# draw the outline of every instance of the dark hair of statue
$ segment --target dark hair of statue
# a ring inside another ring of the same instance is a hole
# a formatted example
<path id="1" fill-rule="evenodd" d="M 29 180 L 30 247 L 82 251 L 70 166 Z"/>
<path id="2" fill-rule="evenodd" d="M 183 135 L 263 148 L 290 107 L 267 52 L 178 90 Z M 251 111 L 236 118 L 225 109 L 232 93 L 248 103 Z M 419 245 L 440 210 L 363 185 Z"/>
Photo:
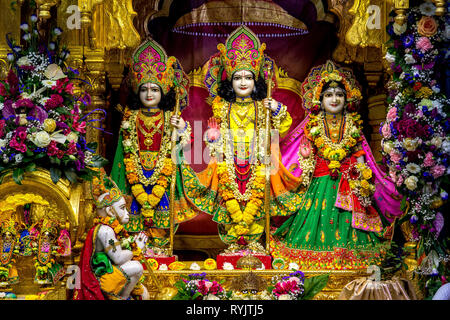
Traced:
<path id="1" fill-rule="evenodd" d="M 217 91 L 218 95 L 222 98 L 228 102 L 236 102 L 236 94 L 234 90 L 232 85 L 232 81 L 226 79 L 219 82 L 219 85 Z M 267 85 L 265 81 L 264 77 L 260 76 L 255 82 L 255 87 L 251 94 L 251 99 L 258 101 L 262 100 L 267 97 Z M 254 75 L 252 72 L 253 78 L 254 80 Z"/>
<path id="2" fill-rule="evenodd" d="M 161 93 L 161 99 L 157 107 L 163 111 L 173 111 L 176 101 L 176 93 L 174 89 L 175 88 L 170 88 L 170 90 L 165 95 L 160 87 Z M 142 84 L 138 89 L 138 93 L 134 93 L 133 91 L 130 91 L 127 103 L 129 108 L 133 110 L 138 110 L 142 108 L 145 108 L 142 103 L 140 99 L 139 94 Z"/>
<path id="3" fill-rule="evenodd" d="M 331 87 L 330 84 L 335 81 L 330 81 L 326 83 L 323 86 L 320 96 L 320 101 L 324 100 L 323 99 L 323 96 L 326 91 L 327 90 Z M 344 84 L 341 82 L 334 82 L 338 84 L 338 88 L 342 89 L 342 90 L 344 94 L 345 101 L 347 102 L 346 90 Z"/>

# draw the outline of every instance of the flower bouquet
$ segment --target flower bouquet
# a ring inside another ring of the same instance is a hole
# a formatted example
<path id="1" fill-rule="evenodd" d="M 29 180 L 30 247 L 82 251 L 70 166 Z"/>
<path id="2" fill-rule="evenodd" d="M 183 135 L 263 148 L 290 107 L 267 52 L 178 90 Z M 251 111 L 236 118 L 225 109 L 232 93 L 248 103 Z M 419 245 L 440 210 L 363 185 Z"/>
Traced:
<path id="1" fill-rule="evenodd" d="M 329 276 L 328 274 L 306 278 L 301 271 L 296 271 L 280 279 L 280 276 L 272 277 L 272 284 L 267 288 L 274 300 L 307 300 L 311 299 L 327 285 Z"/>
<path id="2" fill-rule="evenodd" d="M 448 44 L 450 37 L 450 29 L 448 23 L 448 15 L 440 17 L 435 15 L 436 8 L 434 4 L 428 1 L 407 11 L 407 18 L 404 24 L 400 25 L 393 21 L 388 24 L 387 31 L 390 36 L 389 46 L 385 59 L 390 65 L 392 76 L 387 85 L 389 91 L 387 119 L 381 127 L 383 160 L 389 170 L 389 174 L 396 185 L 399 192 L 405 196 L 403 206 L 409 205 L 408 213 L 399 223 L 408 219 L 413 226 L 411 241 L 419 241 L 418 251 L 419 263 L 422 257 L 436 251 L 441 261 L 448 259 L 443 241 L 437 240 L 443 227 L 443 215 L 439 209 L 449 196 L 443 188 L 449 168 L 450 140 L 449 136 L 450 124 L 448 116 L 448 108 L 450 102 L 441 89 L 440 82 L 446 75 L 441 73 L 448 61 Z"/>
<path id="3" fill-rule="evenodd" d="M 206 279 L 206 273 L 202 273 L 198 274 L 190 274 L 187 278 L 183 278 L 175 283 L 174 286 L 178 289 L 178 293 L 172 300 L 223 300 L 227 299 L 231 296 L 231 292 L 227 292 L 220 283 Z"/>
<path id="4" fill-rule="evenodd" d="M 50 171 L 52 181 L 56 183 L 62 176 L 75 183 L 78 178 L 90 180 L 94 173 L 89 167 L 102 166 L 106 161 L 95 153 L 96 143 L 86 143 L 86 122 L 82 114 L 82 109 L 91 103 L 89 95 L 76 88 L 78 71 L 66 66 L 66 62 L 69 52 L 60 42 L 61 29 L 55 27 L 45 42 L 37 31 L 37 15 L 31 15 L 29 23 L 21 23 L 21 29 L 23 34 L 24 46 L 19 46 L 7 34 L 7 42 L 12 51 L 6 55 L 11 67 L 5 81 L 0 81 L 0 173 L 9 169 L 13 170 L 13 180 L 20 185 L 25 172 L 35 171 L 38 166 Z"/>

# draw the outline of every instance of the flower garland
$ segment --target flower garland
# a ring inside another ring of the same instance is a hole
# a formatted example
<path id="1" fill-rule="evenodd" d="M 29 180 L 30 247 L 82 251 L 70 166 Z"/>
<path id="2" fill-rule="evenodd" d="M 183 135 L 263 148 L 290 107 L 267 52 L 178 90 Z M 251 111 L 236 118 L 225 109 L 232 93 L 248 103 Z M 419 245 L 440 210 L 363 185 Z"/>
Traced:
<path id="1" fill-rule="evenodd" d="M 450 39 L 448 24 L 448 14 L 440 17 L 435 15 L 437 6 L 428 1 L 407 11 L 407 19 L 402 26 L 391 20 L 386 31 L 390 35 L 389 46 L 385 57 L 392 71 L 392 76 L 387 85 L 389 91 L 388 100 L 389 105 L 386 120 L 381 126 L 383 160 L 389 170 L 389 174 L 400 192 L 409 203 L 409 211 L 402 221 L 408 218 L 413 227 L 411 238 L 407 241 L 419 241 L 417 253 L 419 263 L 426 256 L 438 256 L 428 272 L 421 266 L 417 269 L 425 275 L 431 275 L 431 269 L 439 270 L 438 274 L 449 277 L 442 262 L 449 261 L 444 242 L 438 239 L 444 224 L 444 218 L 439 208 L 449 197 L 444 185 L 449 169 L 450 141 L 449 135 L 450 125 L 447 110 L 450 102 L 440 87 L 441 70 L 448 64 L 448 43 Z"/>
<path id="2" fill-rule="evenodd" d="M 229 141 L 233 141 L 232 137 L 225 134 L 229 132 L 227 115 L 230 111 L 232 104 L 228 104 L 218 96 L 213 102 L 213 107 L 214 117 L 220 120 L 220 143 L 223 147 L 222 151 L 225 155 L 225 161 L 218 162 L 219 194 L 225 201 L 226 208 L 234 225 L 227 230 L 227 234 L 234 237 L 237 237 L 249 234 L 257 234 L 263 232 L 263 226 L 255 222 L 255 216 L 260 209 L 264 199 L 265 177 L 265 166 L 260 164 L 258 156 L 250 165 L 250 176 L 247 185 L 246 190 L 243 195 L 239 190 L 235 171 L 233 150 L 232 146 L 228 145 Z M 247 202 L 244 211 L 242 211 L 239 202 Z M 255 145 L 259 147 L 259 137 L 255 135 Z M 257 116 L 263 114 L 258 104 Z M 262 123 L 260 116 L 258 123 Z"/>
<path id="3" fill-rule="evenodd" d="M 364 163 L 358 163 L 350 168 L 348 173 L 349 177 L 348 181 L 353 194 L 357 196 L 360 202 L 363 207 L 369 207 L 372 203 L 372 197 L 375 192 L 376 188 L 372 181 L 373 173 L 371 169 Z"/>
<path id="4" fill-rule="evenodd" d="M 312 140 L 314 145 L 317 149 L 317 154 L 324 159 L 329 161 L 328 167 L 330 170 L 330 175 L 333 179 L 337 179 L 342 160 L 346 158 L 357 144 L 361 135 L 361 124 L 360 115 L 356 113 L 345 113 L 345 126 L 342 140 L 339 142 L 333 142 L 325 133 L 325 121 L 323 113 L 316 115 L 311 113 L 310 118 L 305 128 L 306 133 Z M 310 175 L 307 170 L 304 175 Z"/>
<path id="5" fill-rule="evenodd" d="M 134 197 L 142 207 L 141 213 L 146 218 L 152 218 L 154 214 L 154 209 L 160 202 L 170 182 L 174 167 L 172 159 L 168 157 L 171 145 L 169 136 L 167 134 L 163 135 L 160 152 L 159 152 L 154 171 L 150 178 L 146 178 L 143 173 L 140 163 L 138 135 L 137 137 L 136 123 L 139 111 L 131 111 L 127 109 L 125 112 L 122 124 L 123 141 L 124 153 L 125 153 L 124 162 L 126 169 L 126 175 Z M 170 128 L 169 113 L 164 113 L 164 132 L 170 132 Z M 144 186 L 153 185 L 152 192 L 149 194 L 145 191 Z"/>

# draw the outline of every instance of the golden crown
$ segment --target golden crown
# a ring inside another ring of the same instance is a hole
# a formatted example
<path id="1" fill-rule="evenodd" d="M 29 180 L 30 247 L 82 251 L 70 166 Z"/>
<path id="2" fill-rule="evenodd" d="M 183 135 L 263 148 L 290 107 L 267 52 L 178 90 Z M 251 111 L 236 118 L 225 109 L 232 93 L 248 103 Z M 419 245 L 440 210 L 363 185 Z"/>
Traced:
<path id="1" fill-rule="evenodd" d="M 231 33 L 224 44 L 218 44 L 217 48 L 220 52 L 221 61 L 226 73 L 228 80 L 231 80 L 233 74 L 238 71 L 243 70 L 251 71 L 255 76 L 255 80 L 257 80 L 264 60 L 264 51 L 266 47 L 265 43 L 261 44 L 258 38 L 250 29 L 243 25 Z"/>

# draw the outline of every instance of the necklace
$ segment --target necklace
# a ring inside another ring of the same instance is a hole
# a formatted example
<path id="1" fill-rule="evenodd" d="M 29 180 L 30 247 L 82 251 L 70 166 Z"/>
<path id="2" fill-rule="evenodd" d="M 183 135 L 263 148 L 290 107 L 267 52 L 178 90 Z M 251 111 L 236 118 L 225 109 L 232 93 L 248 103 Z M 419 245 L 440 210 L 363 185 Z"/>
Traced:
<path id="1" fill-rule="evenodd" d="M 154 140 L 153 141 L 153 136 L 157 133 L 163 134 L 162 133 L 161 127 L 162 127 L 164 123 L 164 121 L 160 121 L 163 119 L 161 112 L 158 116 L 148 117 L 147 117 L 141 113 L 140 114 L 139 118 L 136 122 L 137 127 L 139 130 L 144 136 L 144 144 L 148 147 L 152 145 Z M 143 121 L 148 130 L 149 126 L 150 127 L 150 131 L 146 131 L 142 126 L 139 120 L 139 119 Z M 159 121 L 158 126 L 157 124 L 156 128 L 154 124 L 158 121 Z"/>

